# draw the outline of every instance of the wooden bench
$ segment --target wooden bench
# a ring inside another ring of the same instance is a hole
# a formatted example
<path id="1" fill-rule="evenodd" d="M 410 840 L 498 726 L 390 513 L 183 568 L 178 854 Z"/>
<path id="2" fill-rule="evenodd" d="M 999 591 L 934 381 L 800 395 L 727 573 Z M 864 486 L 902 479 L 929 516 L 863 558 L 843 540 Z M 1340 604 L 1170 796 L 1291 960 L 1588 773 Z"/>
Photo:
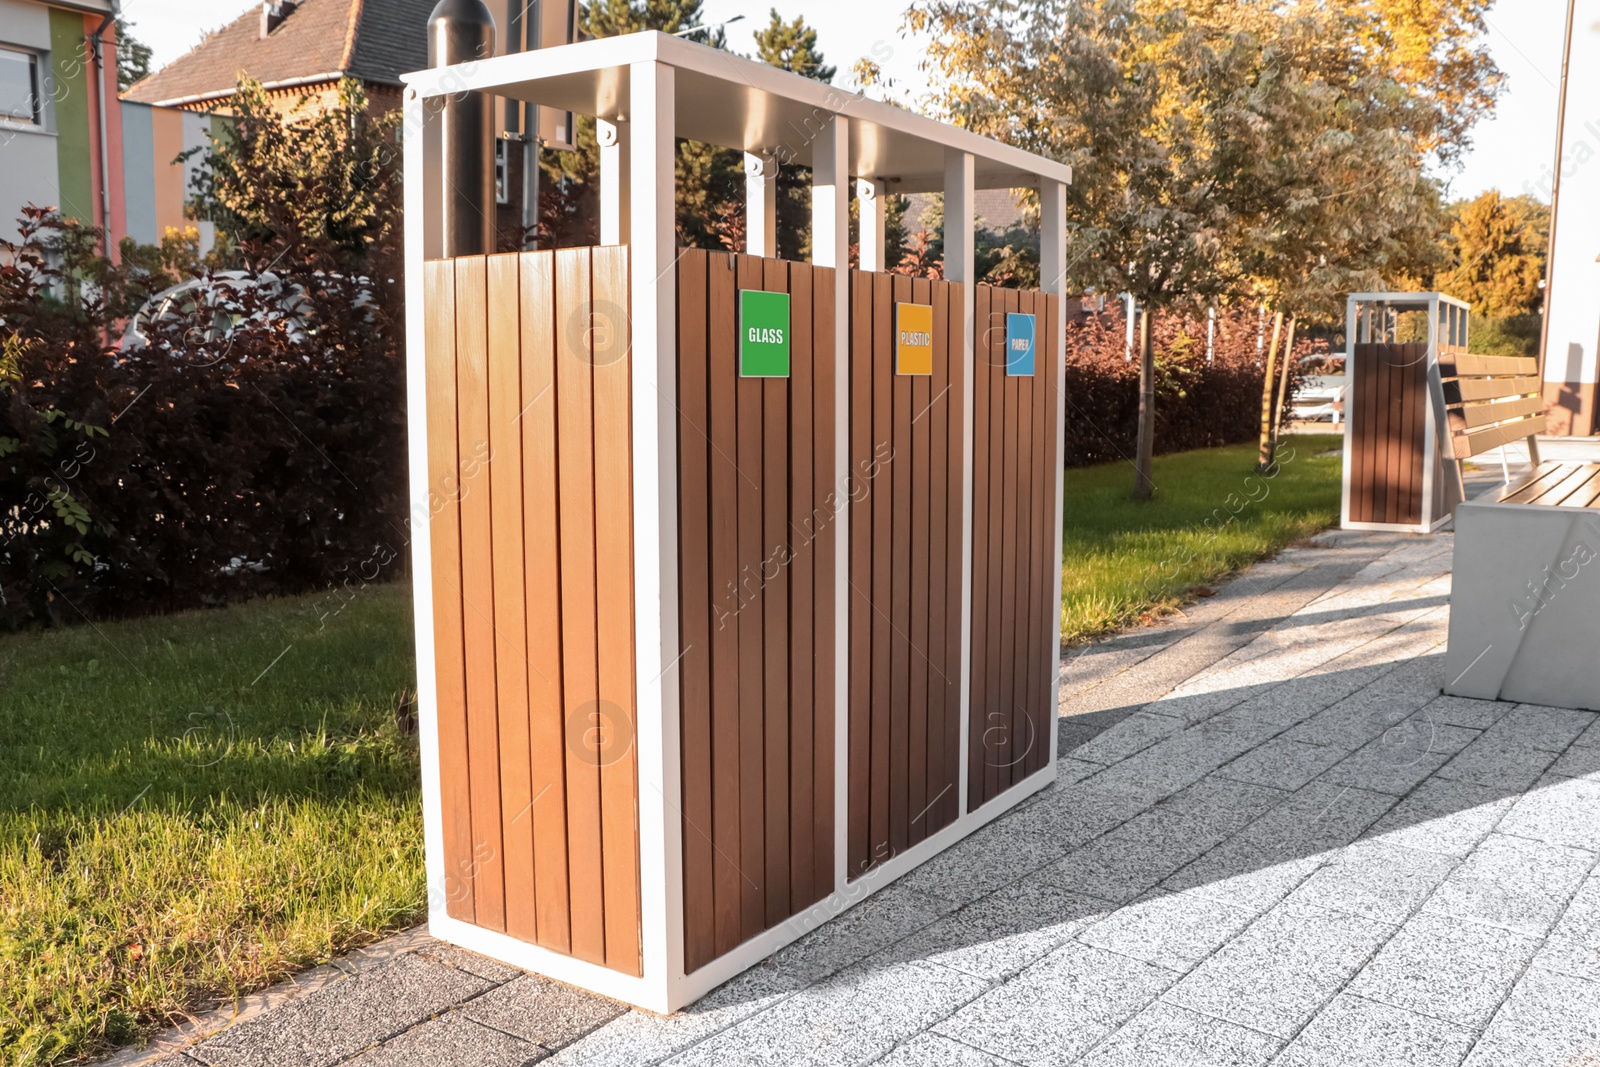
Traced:
<path id="1" fill-rule="evenodd" d="M 1537 360 L 1530 358 L 1481 356 L 1441 346 L 1433 394 L 1444 449 L 1459 477 L 1460 462 L 1523 439 L 1530 455 L 1528 470 L 1489 496 L 1456 505 L 1453 577 L 1444 691 L 1453 695 L 1600 710 L 1600 561 L 1600 464 L 1541 463 L 1535 435 L 1546 430 Z"/>

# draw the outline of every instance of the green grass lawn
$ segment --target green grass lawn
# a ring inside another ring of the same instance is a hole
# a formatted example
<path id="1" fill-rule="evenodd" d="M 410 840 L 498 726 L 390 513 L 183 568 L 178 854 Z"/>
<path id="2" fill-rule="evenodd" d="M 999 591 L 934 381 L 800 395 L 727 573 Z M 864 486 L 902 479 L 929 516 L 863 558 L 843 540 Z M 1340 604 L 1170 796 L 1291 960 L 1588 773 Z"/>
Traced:
<path id="1" fill-rule="evenodd" d="M 319 596 L 259 601 L 222 610 L 0 637 L 0 1062 L 58 1064 L 138 1040 L 141 1034 L 421 920 L 425 893 L 416 743 L 396 719 L 399 695 L 413 680 L 409 587 L 402 584 L 364 588 L 340 613 L 321 618 L 338 601 Z M 1254 445 L 1168 456 L 1155 460 L 1156 500 L 1141 505 L 1130 501 L 1131 469 L 1123 464 L 1066 473 L 1064 610 L 1068 640 L 1080 640 L 1170 609 L 1203 585 L 1334 521 L 1338 507 L 1339 460 L 1320 454 L 1340 443 L 1332 435 L 1291 437 L 1292 456 L 1270 480 L 1253 477 Z"/>
<path id="2" fill-rule="evenodd" d="M 221 610 L 0 637 L 0 1063 L 32 1065 L 69 1061 L 127 1043 L 212 1001 L 264 985 L 422 918 L 425 889 L 416 741 L 399 726 L 396 711 L 401 690 L 413 682 L 409 587 L 403 584 L 363 588 L 338 615 L 320 616 L 339 601 L 317 596 L 260 601 Z"/>
<path id="3" fill-rule="evenodd" d="M 1170 611 L 1224 575 L 1338 521 L 1340 499 L 1340 456 L 1326 454 L 1342 445 L 1341 436 L 1318 434 L 1286 437 L 1280 452 L 1280 470 L 1271 479 L 1253 474 L 1258 446 L 1252 444 L 1174 454 L 1154 459 L 1155 500 L 1143 503 L 1132 500 L 1133 466 L 1124 462 L 1065 472 L 1063 606 L 1064 641 L 1073 642 L 1120 629 Z"/>

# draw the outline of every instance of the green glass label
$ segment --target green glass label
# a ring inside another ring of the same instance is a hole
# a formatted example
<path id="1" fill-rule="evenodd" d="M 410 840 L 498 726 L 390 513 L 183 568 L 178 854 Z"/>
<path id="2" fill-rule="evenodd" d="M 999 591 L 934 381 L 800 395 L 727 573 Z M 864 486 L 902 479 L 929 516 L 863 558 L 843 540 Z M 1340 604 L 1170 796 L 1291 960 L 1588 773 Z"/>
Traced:
<path id="1" fill-rule="evenodd" d="M 790 374 L 790 299 L 788 294 L 748 290 L 740 290 L 739 332 L 740 376 L 745 377 L 787 378 Z"/>

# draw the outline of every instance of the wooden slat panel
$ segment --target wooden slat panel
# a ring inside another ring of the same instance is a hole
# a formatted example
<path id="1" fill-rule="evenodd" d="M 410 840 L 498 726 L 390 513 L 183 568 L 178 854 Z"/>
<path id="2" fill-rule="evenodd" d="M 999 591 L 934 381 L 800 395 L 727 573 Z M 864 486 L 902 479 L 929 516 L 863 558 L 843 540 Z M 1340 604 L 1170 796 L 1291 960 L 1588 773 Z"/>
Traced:
<path id="1" fill-rule="evenodd" d="M 557 382 L 559 493 L 563 678 L 563 720 L 565 731 L 571 935 L 571 953 L 577 957 L 603 966 L 606 962 L 601 810 L 600 751 L 595 719 L 599 706 L 599 654 L 597 637 L 595 491 L 594 455 L 582 442 L 593 441 L 593 389 L 591 357 L 584 330 L 565 328 L 574 315 L 583 315 L 589 307 L 591 254 L 587 247 L 556 251 L 556 306 Z"/>
<path id="2" fill-rule="evenodd" d="M 949 298 L 946 284 L 934 281 L 926 286 L 927 299 L 932 306 L 933 340 L 932 374 L 928 382 L 928 398 L 921 421 L 927 423 L 928 443 L 928 551 L 927 602 L 928 628 L 923 646 L 927 651 L 927 751 L 925 801 L 926 809 L 917 827 L 924 838 L 945 825 L 946 791 L 950 789 L 947 749 L 950 717 L 954 713 L 948 702 L 949 670 L 946 654 L 948 567 L 949 456 L 947 443 L 950 423 L 949 390 L 949 354 L 951 337 L 947 328 Z"/>
<path id="3" fill-rule="evenodd" d="M 848 313 L 848 308 L 836 308 L 834 269 L 817 267 L 811 271 L 814 312 L 813 355 L 814 365 L 813 426 L 814 471 L 812 492 L 822 529 L 815 542 L 814 607 L 815 679 L 813 725 L 815 769 L 813 816 L 813 889 L 805 905 L 823 898 L 835 888 L 835 752 L 836 604 L 838 510 L 841 505 L 837 494 L 848 491 L 837 482 L 838 458 L 835 453 L 837 375 L 848 374 L 848 354 L 834 351 L 836 315 Z"/>
<path id="4" fill-rule="evenodd" d="M 504 855 L 500 801 L 494 617 L 494 577 L 492 568 L 491 461 L 487 361 L 487 294 L 485 258 L 468 256 L 456 262 L 456 321 L 458 416 L 458 441 L 469 456 L 482 456 L 483 461 L 464 465 L 462 476 L 461 518 L 464 638 L 465 642 L 468 758 L 471 764 L 472 827 L 476 874 L 473 880 L 475 924 L 494 930 L 505 930 Z"/>
<path id="5" fill-rule="evenodd" d="M 764 617 L 764 682 L 765 892 L 766 927 L 788 918 L 790 881 L 789 758 L 790 713 L 788 659 L 790 651 L 788 608 L 792 569 L 784 564 L 780 546 L 788 544 L 789 410 L 790 379 L 770 379 L 762 382 L 764 448 L 762 505 L 764 531 L 761 571 Z M 783 262 L 769 259 L 762 262 L 763 286 L 767 291 L 788 291 L 787 268 Z M 790 324 L 810 310 L 795 307 L 791 298 Z"/>
<path id="6" fill-rule="evenodd" d="M 1402 491 L 1400 495 L 1400 510 L 1403 522 L 1410 523 L 1420 522 L 1422 514 L 1422 492 L 1423 484 L 1425 412 L 1427 381 L 1427 367 L 1425 358 L 1406 365 L 1404 377 L 1403 418 L 1401 435 L 1403 459 Z"/>
<path id="7" fill-rule="evenodd" d="M 905 851 L 909 843 L 909 819 L 916 811 L 909 807 L 911 739 L 909 691 L 912 653 L 906 638 L 910 631 L 911 531 L 912 484 L 915 463 L 910 428 L 912 379 L 894 373 L 894 303 L 910 299 L 911 278 L 901 276 L 893 277 L 890 301 L 883 310 L 886 378 L 890 389 L 890 435 L 895 457 L 884 472 L 892 488 L 889 556 L 891 591 L 887 606 L 891 616 L 890 690 L 889 793 L 890 846 L 895 856 Z"/>
<path id="8" fill-rule="evenodd" d="M 685 969 L 691 972 L 716 958 L 716 909 L 712 839 L 712 783 L 714 771 L 711 714 L 712 705 L 710 524 L 707 313 L 707 253 L 688 249 L 678 259 L 678 476 L 680 519 L 680 619 L 682 648 L 680 660 L 683 786 L 684 920 Z"/>
<path id="9" fill-rule="evenodd" d="M 1519 377 L 1490 378 L 1448 379 L 1442 382 L 1446 403 L 1452 405 L 1478 401 L 1505 399 L 1525 394 L 1538 394 L 1543 389 L 1540 380 L 1533 376 L 1517 376 Z"/>
<path id="10" fill-rule="evenodd" d="M 467 755 L 464 630 L 461 595 L 460 520 L 460 460 L 457 446 L 455 272 L 454 261 L 430 261 L 424 265 L 425 298 L 429 311 L 426 321 L 426 360 L 431 560 L 437 700 L 446 909 L 451 918 L 474 922 L 470 780 Z"/>
<path id="11" fill-rule="evenodd" d="M 1546 431 L 1546 418 L 1542 415 L 1515 420 L 1469 434 L 1454 435 L 1452 439 L 1455 457 L 1459 459 L 1470 458 L 1503 444 L 1523 439 Z"/>
<path id="12" fill-rule="evenodd" d="M 764 382 L 756 378 L 739 378 L 736 383 L 738 438 L 736 459 L 740 474 L 737 498 L 739 569 L 741 599 L 738 621 L 740 636 L 739 685 L 740 784 L 742 940 L 764 929 L 766 916 L 765 879 L 767 870 L 764 843 L 766 801 L 764 775 L 764 616 L 766 592 L 761 587 L 764 546 L 762 493 L 764 424 Z M 753 290 L 762 288 L 761 260 L 741 255 L 737 261 L 738 288 Z"/>
<path id="13" fill-rule="evenodd" d="M 1386 394 L 1386 420 L 1383 431 L 1382 444 L 1386 466 L 1384 512 L 1385 522 L 1399 522 L 1404 520 L 1400 505 L 1400 475 L 1402 456 L 1400 447 L 1404 414 L 1404 370 L 1396 359 L 1405 359 L 1403 353 L 1391 356 L 1386 368 L 1385 384 Z"/>
<path id="14" fill-rule="evenodd" d="M 1600 506 L 1600 467 L 1594 467 L 1594 476 L 1580 488 L 1564 499 L 1561 506 L 1586 508 Z"/>
<path id="15" fill-rule="evenodd" d="M 1019 615 L 1019 710 L 1018 733 L 1013 744 L 1011 784 L 1021 781 L 1030 770 L 1032 754 L 1038 740 L 1034 713 L 1040 702 L 1037 679 L 1044 668 L 1040 613 L 1043 598 L 1042 561 L 1038 546 L 1042 537 L 1042 476 L 1038 461 L 1044 385 L 1051 352 L 1044 295 L 1032 292 L 1024 297 L 1024 308 L 1036 315 L 1035 377 L 1024 380 L 1019 405 L 1020 540 L 1018 561 L 1020 589 L 1018 593 Z"/>
<path id="16" fill-rule="evenodd" d="M 709 332 L 710 490 L 709 514 L 712 609 L 712 774 L 716 955 L 725 954 L 744 940 L 742 901 L 746 883 L 741 856 L 742 840 L 740 636 L 740 605 L 746 589 L 740 574 L 738 500 L 747 487 L 736 463 L 738 451 L 736 330 L 718 329 Z M 707 324 L 737 322 L 736 257 L 729 255 L 707 255 Z"/>
<path id="17" fill-rule="evenodd" d="M 1353 393 L 1358 399 L 1350 414 L 1352 421 L 1352 435 L 1356 450 L 1355 483 L 1351 489 L 1356 521 L 1373 522 L 1374 427 L 1376 414 L 1376 395 L 1375 386 L 1378 356 L 1374 345 L 1356 345 L 1354 372 L 1357 376 Z"/>
<path id="18" fill-rule="evenodd" d="M 1567 477 L 1571 473 L 1572 465 L 1546 462 L 1540 465 L 1523 478 L 1506 489 L 1502 489 L 1498 497 L 1498 502 L 1515 503 L 1527 503 Z"/>
<path id="19" fill-rule="evenodd" d="M 872 617 L 869 595 L 872 558 L 872 517 L 871 484 L 863 481 L 872 457 L 872 399 L 873 277 L 858 271 L 851 276 L 851 349 L 845 364 L 851 377 L 849 479 L 846 490 L 852 503 L 850 511 L 849 620 L 849 759 L 848 872 L 853 879 L 871 866 L 871 764 L 872 750 L 871 685 Z M 865 506 L 854 506 L 855 501 L 864 501 Z"/>
<path id="20" fill-rule="evenodd" d="M 787 577 L 790 586 L 788 629 L 790 637 L 788 810 L 789 880 L 787 891 L 790 912 L 811 902 L 814 868 L 815 756 L 813 748 L 814 735 L 815 679 L 814 673 L 815 535 L 813 471 L 814 324 L 812 271 L 803 264 L 792 265 L 787 282 L 791 296 L 792 356 L 789 421 L 786 428 L 791 438 L 787 530 L 779 542 L 789 545 Z"/>
<path id="21" fill-rule="evenodd" d="M 592 310 L 588 333 L 593 357 L 597 606 L 599 707 L 603 718 L 599 740 L 606 951 L 606 966 L 636 975 L 641 974 L 639 857 L 633 609 L 633 548 L 630 347 L 627 324 L 629 281 L 628 246 L 595 247 L 592 258 Z"/>
<path id="22" fill-rule="evenodd" d="M 1020 408 L 1023 379 L 1006 376 L 1004 365 L 995 369 L 995 380 L 1002 392 L 1003 411 L 997 448 L 1000 458 L 998 477 L 1000 508 L 997 527 L 1001 540 L 999 579 L 999 608 L 998 643 L 991 646 L 995 655 L 999 683 L 990 711 L 995 717 L 991 745 L 985 756 L 992 766 L 991 797 L 1009 787 L 1018 729 L 1017 653 L 1020 637 L 1017 626 L 1018 611 L 1020 528 Z M 1005 312 L 1020 312 L 1020 293 L 1015 290 L 1002 290 Z M 1009 360 L 1009 354 L 1002 346 L 1001 357 Z"/>
<path id="23" fill-rule="evenodd" d="M 1057 531 L 1063 520 L 1063 503 L 1057 496 L 1059 454 L 1057 449 L 1058 425 L 1061 418 L 1060 389 L 1064 366 L 1064 354 L 1057 339 L 1062 335 L 1062 298 L 1051 294 L 1046 301 L 1047 337 L 1052 339 L 1044 391 L 1040 447 L 1042 451 L 1042 476 L 1039 484 L 1043 502 L 1040 553 L 1043 565 L 1039 588 L 1045 597 L 1041 610 L 1041 646 L 1045 654 L 1044 668 L 1038 676 L 1039 702 L 1035 710 L 1037 730 L 1032 771 L 1043 770 L 1048 764 L 1052 733 L 1056 728 L 1057 710 L 1051 698 L 1060 659 L 1059 643 L 1056 636 L 1060 582 L 1058 576 Z"/>
<path id="24" fill-rule="evenodd" d="M 522 433 L 527 646 L 530 693 L 531 807 L 525 815 L 513 815 L 512 826 L 525 819 L 532 825 L 538 943 L 561 953 L 571 951 L 568 875 L 565 766 L 566 759 L 562 677 L 560 569 L 558 509 L 557 402 L 555 375 L 555 253 L 547 251 L 522 254 L 520 267 L 522 388 L 520 429 Z"/>
<path id="25" fill-rule="evenodd" d="M 972 537 L 970 659 L 968 737 L 968 811 L 976 810 L 986 798 L 983 751 L 986 720 L 988 607 L 990 535 L 991 525 L 988 498 L 992 479 L 990 472 L 991 381 L 991 288 L 977 285 L 974 291 L 974 408 L 972 454 Z"/>
<path id="26" fill-rule="evenodd" d="M 1593 465 L 1575 465 L 1571 472 L 1567 477 L 1534 498 L 1531 503 L 1548 506 L 1559 506 L 1567 502 L 1570 497 L 1584 488 L 1593 478 L 1600 468 Z"/>
<path id="27" fill-rule="evenodd" d="M 967 578 L 964 568 L 966 474 L 965 469 L 966 432 L 963 419 L 968 388 L 965 375 L 967 369 L 965 303 L 963 287 L 943 282 L 936 291 L 936 322 L 945 325 L 949 389 L 942 407 L 948 422 L 947 439 L 946 574 L 945 692 L 946 724 L 945 779 L 950 788 L 943 793 L 941 826 L 957 820 L 961 813 L 959 777 L 967 772 L 961 761 L 961 735 L 967 727 L 962 715 L 966 681 L 962 655 L 963 599 Z M 944 314 L 940 316 L 939 305 L 942 299 Z"/>
<path id="28" fill-rule="evenodd" d="M 1445 377 L 1525 375 L 1537 375 L 1539 362 L 1533 357 L 1485 356 L 1452 351 L 1448 346 L 1441 346 L 1439 365 L 1441 375 Z"/>
<path id="29" fill-rule="evenodd" d="M 537 942 L 532 821 L 524 816 L 533 800 L 531 784 L 529 717 L 530 692 L 526 636 L 527 613 L 523 531 L 523 472 L 520 428 L 521 390 L 519 261 L 516 253 L 487 257 L 487 336 L 490 461 L 489 472 L 492 535 L 493 621 L 496 662 L 499 745 L 500 810 L 504 813 L 505 932 L 524 941 Z"/>
<path id="30" fill-rule="evenodd" d="M 1513 399 L 1486 403 L 1477 403 L 1448 409 L 1448 419 L 1452 432 L 1461 433 L 1521 416 L 1542 414 L 1544 402 L 1541 396 L 1530 396 Z"/>
<path id="31" fill-rule="evenodd" d="M 982 764 L 984 801 L 996 796 L 999 790 L 999 773 L 994 751 L 995 740 L 1003 740 L 1003 731 L 996 730 L 1006 712 L 1002 704 L 1003 674 L 1002 643 L 1005 549 L 1004 531 L 1006 434 L 1005 399 L 1007 393 L 1005 335 L 1006 296 L 1003 290 L 991 293 L 990 329 L 986 347 L 988 360 L 978 368 L 989 380 L 989 421 L 986 458 L 988 489 L 985 513 L 990 543 L 988 552 L 985 616 L 985 680 L 980 724 L 984 740 L 979 755 Z M 975 523 L 981 520 L 975 510 Z"/>
<path id="32" fill-rule="evenodd" d="M 892 298 L 892 279 L 884 275 L 873 276 L 872 393 L 872 444 L 875 455 L 881 450 L 891 458 L 880 465 L 870 487 L 872 519 L 872 564 L 870 589 L 872 645 L 872 817 L 871 842 L 874 863 L 891 857 L 891 764 L 893 680 L 891 672 L 893 640 L 892 620 L 893 486 L 894 468 L 892 418 L 892 321 L 886 311 Z"/>
<path id="33" fill-rule="evenodd" d="M 907 632 L 909 681 L 908 696 L 909 733 L 908 774 L 908 844 L 916 844 L 927 837 L 928 822 L 930 720 L 928 639 L 929 627 L 929 532 L 930 421 L 927 416 L 931 377 L 920 375 L 909 378 L 909 464 L 899 472 L 910 484 L 910 505 L 906 515 L 910 543 L 902 543 L 902 554 L 909 556 L 909 604 L 910 626 Z M 929 300 L 930 283 L 925 279 L 908 280 L 906 299 L 926 306 Z"/>

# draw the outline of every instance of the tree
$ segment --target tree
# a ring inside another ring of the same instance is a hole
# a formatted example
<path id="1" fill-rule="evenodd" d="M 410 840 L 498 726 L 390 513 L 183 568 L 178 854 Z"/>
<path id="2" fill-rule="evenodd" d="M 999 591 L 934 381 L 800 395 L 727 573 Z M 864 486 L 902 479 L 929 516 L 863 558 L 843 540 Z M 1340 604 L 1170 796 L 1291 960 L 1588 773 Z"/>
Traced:
<path id="1" fill-rule="evenodd" d="M 754 33 L 758 59 L 772 66 L 826 83 L 831 82 L 837 69 L 826 64 L 824 54 L 817 48 L 818 32 L 806 25 L 802 16 L 785 23 L 774 8 L 768 26 Z M 806 259 L 810 253 L 810 169 L 794 166 L 781 166 L 778 173 L 777 190 L 778 254 L 787 258 Z"/>
<path id="2" fill-rule="evenodd" d="M 117 53 L 118 87 L 119 92 L 125 92 L 137 82 L 149 75 L 152 56 L 151 48 L 134 37 L 126 20 L 120 14 L 114 21 Z"/>
<path id="3" fill-rule="evenodd" d="M 1540 283 L 1544 275 L 1550 220 L 1550 207 L 1528 196 L 1505 197 L 1496 189 L 1450 206 L 1448 248 L 1451 264 L 1436 277 L 1440 289 L 1468 302 L 1476 314 L 1497 319 L 1539 314 L 1543 299 Z"/>
<path id="4" fill-rule="evenodd" d="M 242 78 L 229 104 L 235 115 L 221 133 L 209 134 L 209 145 L 186 154 L 202 153 L 203 163 L 193 179 L 193 207 L 216 225 L 219 237 L 237 255 L 253 248 L 265 262 L 283 256 L 298 263 L 313 263 L 352 273 L 377 273 L 399 250 L 394 247 L 400 221 L 399 179 L 391 135 L 399 120 L 399 112 L 373 117 L 359 81 L 341 80 L 336 104 L 328 108 L 298 108 L 287 117 L 274 108 L 260 82 Z"/>

